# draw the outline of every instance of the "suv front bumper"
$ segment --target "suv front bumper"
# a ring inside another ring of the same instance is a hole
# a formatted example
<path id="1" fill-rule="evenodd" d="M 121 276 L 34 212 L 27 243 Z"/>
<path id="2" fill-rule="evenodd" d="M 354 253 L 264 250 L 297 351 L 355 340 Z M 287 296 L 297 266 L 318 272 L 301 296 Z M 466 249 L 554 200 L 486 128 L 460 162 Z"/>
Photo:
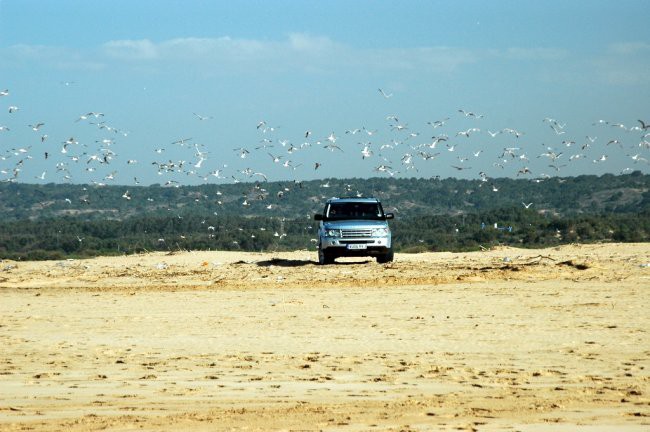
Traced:
<path id="1" fill-rule="evenodd" d="M 391 250 L 391 237 L 378 237 L 359 239 L 353 239 L 324 237 L 321 242 L 321 248 L 339 256 L 372 256 L 385 254 Z"/>

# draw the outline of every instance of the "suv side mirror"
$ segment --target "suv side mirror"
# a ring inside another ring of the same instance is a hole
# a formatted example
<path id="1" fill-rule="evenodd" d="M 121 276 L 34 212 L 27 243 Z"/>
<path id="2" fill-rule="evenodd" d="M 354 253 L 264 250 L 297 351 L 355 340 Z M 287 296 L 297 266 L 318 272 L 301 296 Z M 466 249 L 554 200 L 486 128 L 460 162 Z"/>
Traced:
<path id="1" fill-rule="evenodd" d="M 385 219 L 394 219 L 394 214 L 392 213 L 386 213 L 385 215 Z"/>
<path id="2" fill-rule="evenodd" d="M 314 220 L 318 221 L 322 221 L 323 219 L 323 215 L 321 214 L 315 214 L 314 216 Z"/>

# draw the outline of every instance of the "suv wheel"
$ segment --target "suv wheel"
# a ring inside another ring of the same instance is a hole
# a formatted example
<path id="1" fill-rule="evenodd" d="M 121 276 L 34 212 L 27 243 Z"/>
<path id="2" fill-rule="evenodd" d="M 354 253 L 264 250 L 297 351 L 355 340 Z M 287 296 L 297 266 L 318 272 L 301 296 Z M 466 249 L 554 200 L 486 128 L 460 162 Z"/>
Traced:
<path id="1" fill-rule="evenodd" d="M 321 265 L 325 265 L 334 263 L 334 258 L 332 254 L 326 250 L 323 249 L 319 247 L 318 250 L 318 263 Z"/>
<path id="2" fill-rule="evenodd" d="M 387 253 L 382 255 L 378 255 L 376 258 L 378 263 L 382 264 L 385 263 L 392 262 L 394 258 L 394 253 L 392 249 L 390 249 Z"/>

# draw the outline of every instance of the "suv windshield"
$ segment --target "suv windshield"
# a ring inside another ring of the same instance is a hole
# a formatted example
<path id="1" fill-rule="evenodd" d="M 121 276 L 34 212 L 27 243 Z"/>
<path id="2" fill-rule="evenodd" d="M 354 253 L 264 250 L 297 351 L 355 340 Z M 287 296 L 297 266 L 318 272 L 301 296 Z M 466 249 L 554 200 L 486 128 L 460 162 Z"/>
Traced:
<path id="1" fill-rule="evenodd" d="M 344 202 L 342 203 L 330 203 L 325 214 L 326 219 L 331 220 L 357 219 L 376 220 L 384 220 L 384 214 L 381 205 L 378 203 L 345 202 Z"/>

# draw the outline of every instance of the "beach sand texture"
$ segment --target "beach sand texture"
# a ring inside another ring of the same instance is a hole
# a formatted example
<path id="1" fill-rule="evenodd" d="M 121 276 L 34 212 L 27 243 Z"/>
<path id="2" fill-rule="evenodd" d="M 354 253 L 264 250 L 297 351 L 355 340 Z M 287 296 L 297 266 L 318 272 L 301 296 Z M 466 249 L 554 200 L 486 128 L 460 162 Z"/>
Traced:
<path id="1" fill-rule="evenodd" d="M 315 251 L 280 253 L 199 252 L 160 253 L 81 260 L 33 262 L 1 261 L 0 268 L 0 431 L 182 430 L 501 431 L 650 431 L 650 244 L 595 244 L 532 250 L 503 247 L 472 253 L 397 254 L 395 262 L 381 265 L 370 259 L 340 259 L 339 265 L 317 266 Z"/>

